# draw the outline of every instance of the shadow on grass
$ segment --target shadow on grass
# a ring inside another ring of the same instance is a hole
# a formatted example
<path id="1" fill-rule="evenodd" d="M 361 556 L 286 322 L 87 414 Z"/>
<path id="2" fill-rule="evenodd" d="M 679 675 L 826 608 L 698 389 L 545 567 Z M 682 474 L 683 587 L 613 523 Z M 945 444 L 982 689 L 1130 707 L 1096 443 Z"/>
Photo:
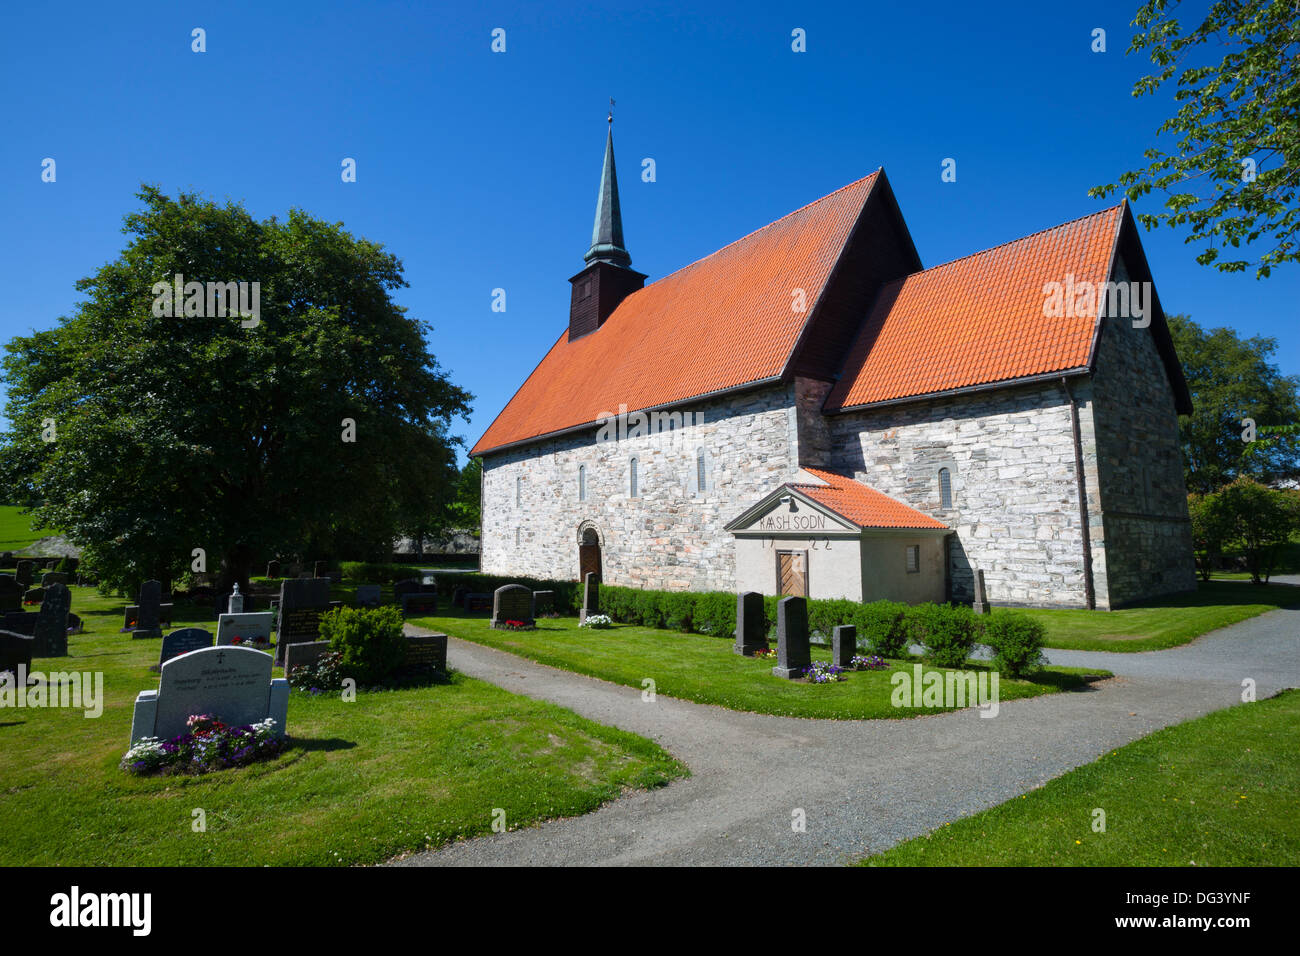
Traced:
<path id="1" fill-rule="evenodd" d="M 1198 608 L 1203 607 L 1245 605 L 1272 605 L 1279 608 L 1291 608 L 1300 606 L 1300 586 L 1282 583 L 1254 584 L 1248 581 L 1219 580 L 1207 582 L 1199 581 L 1196 590 L 1175 594 L 1134 603 L 1121 605 L 1118 609 Z"/>
<path id="2" fill-rule="evenodd" d="M 328 752 L 353 749 L 357 746 L 357 742 L 338 738 L 301 738 L 290 736 L 288 748 L 286 754 L 296 750 Z"/>

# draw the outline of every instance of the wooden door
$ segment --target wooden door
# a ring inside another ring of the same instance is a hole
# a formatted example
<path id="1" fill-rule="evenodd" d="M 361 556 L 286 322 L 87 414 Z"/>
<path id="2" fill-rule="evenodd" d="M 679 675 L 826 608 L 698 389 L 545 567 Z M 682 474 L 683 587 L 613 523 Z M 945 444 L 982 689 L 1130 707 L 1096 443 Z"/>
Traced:
<path id="1" fill-rule="evenodd" d="M 807 551 L 778 551 L 778 593 L 785 596 L 808 597 L 807 581 Z"/>
<path id="2" fill-rule="evenodd" d="M 579 580 L 585 582 L 587 572 L 595 572 L 598 580 L 602 580 L 601 553 L 600 544 L 581 544 L 579 550 L 579 559 L 580 569 Z"/>

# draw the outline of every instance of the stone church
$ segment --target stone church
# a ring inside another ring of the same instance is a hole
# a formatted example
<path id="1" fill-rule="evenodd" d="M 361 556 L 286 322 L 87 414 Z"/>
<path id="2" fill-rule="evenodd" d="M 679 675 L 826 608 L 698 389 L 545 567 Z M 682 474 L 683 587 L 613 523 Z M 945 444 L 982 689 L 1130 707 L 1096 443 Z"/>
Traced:
<path id="1" fill-rule="evenodd" d="M 611 130 L 607 138 L 591 246 L 571 284 L 569 321 L 554 344 L 470 452 L 483 460 L 482 571 L 539 578 L 576 579 L 595 569 L 605 583 L 654 589 L 739 590 L 861 600 L 973 600 L 975 571 L 982 571 L 990 604 L 1106 608 L 1196 587 L 1177 421 L 1192 405 L 1130 209 L 1121 204 L 930 269 L 924 268 L 882 168 L 654 282 L 633 269 L 623 236 Z"/>

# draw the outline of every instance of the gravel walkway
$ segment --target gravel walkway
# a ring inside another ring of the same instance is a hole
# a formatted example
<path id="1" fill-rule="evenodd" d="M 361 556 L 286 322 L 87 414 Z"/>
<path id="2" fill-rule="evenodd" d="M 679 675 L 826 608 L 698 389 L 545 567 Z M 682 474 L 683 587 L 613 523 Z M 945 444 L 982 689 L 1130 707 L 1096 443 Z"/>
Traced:
<path id="1" fill-rule="evenodd" d="M 973 710 L 907 720 L 819 721 L 741 713 L 659 696 L 653 704 L 641 701 L 640 691 L 543 666 L 468 642 L 450 640 L 449 666 L 517 693 L 554 702 L 588 718 L 653 739 L 691 767 L 692 777 L 655 791 L 633 793 L 590 814 L 462 843 L 402 860 L 399 865 L 805 865 L 843 863 L 886 848 L 952 820 L 1002 802 L 1150 732 L 1240 702 L 1242 678 L 1254 678 L 1261 698 L 1300 682 L 1300 610 L 1279 610 L 1215 632 L 1180 648 L 1140 654 L 1051 651 L 1052 663 L 1110 669 L 1118 676 L 1081 691 L 1003 703 L 998 717 L 982 718 Z M 790 821 L 796 808 L 806 813 L 806 833 L 794 832 Z"/>

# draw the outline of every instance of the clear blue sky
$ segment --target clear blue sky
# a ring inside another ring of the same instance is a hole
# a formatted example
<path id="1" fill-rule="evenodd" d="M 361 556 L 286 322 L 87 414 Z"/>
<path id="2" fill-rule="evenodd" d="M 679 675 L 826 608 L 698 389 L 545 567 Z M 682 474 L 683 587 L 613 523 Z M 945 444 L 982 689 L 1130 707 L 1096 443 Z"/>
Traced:
<path id="1" fill-rule="evenodd" d="M 1136 1 L 1091 3 L 727 4 L 560 3 L 554 4 L 316 3 L 7 3 L 0 24 L 5 130 L 0 146 L 1 339 L 53 325 L 78 299 L 72 284 L 118 254 L 125 240 L 119 229 L 141 181 L 240 200 L 259 218 L 299 207 L 385 245 L 403 260 L 410 285 L 397 300 L 434 326 L 431 349 L 456 382 L 476 394 L 473 417 L 455 428 L 472 444 L 566 325 L 570 285 L 589 243 L 610 96 L 617 98 L 615 133 L 627 247 L 652 281 L 883 164 L 925 266 L 934 265 L 1093 211 L 1105 204 L 1085 191 L 1137 165 L 1169 108 L 1169 98 L 1134 100 L 1129 91 L 1147 61 L 1125 55 Z M 1300 267 L 1285 268 L 1263 282 L 1198 266 L 1180 234 L 1166 228 L 1142 237 L 1166 312 L 1189 312 L 1199 323 L 1278 337 L 1283 371 L 1300 373 Z M 1094 27 L 1108 30 L 1108 53 L 1089 51 Z M 340 182 L 342 158 L 357 159 L 358 182 Z M 40 182 L 42 158 L 57 159 L 57 183 Z M 957 183 L 939 181 L 944 157 L 958 160 Z M 207 53 L 190 52 L 194 27 L 206 29 Z M 642 158 L 656 159 L 657 182 L 640 181 Z M 489 311 L 495 287 L 507 289 L 507 312 Z M 506 29 L 506 54 L 489 51 L 495 27 Z M 807 53 L 791 52 L 791 30 L 806 30 Z"/>

